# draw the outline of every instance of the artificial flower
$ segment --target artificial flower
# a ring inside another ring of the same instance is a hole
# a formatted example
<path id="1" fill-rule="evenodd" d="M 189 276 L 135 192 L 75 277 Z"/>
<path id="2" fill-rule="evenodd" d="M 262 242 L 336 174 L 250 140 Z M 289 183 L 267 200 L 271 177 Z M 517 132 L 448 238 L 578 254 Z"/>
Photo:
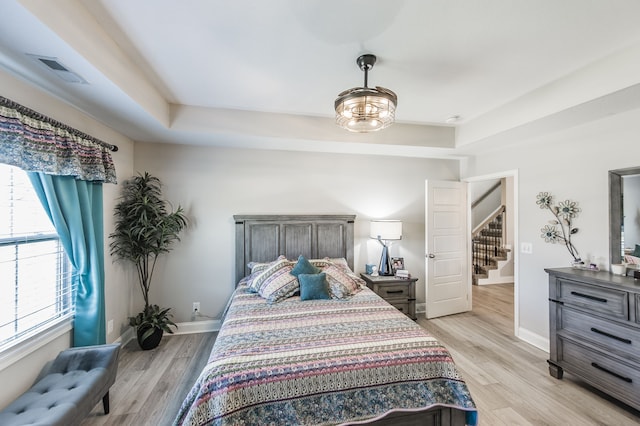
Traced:
<path id="1" fill-rule="evenodd" d="M 578 228 L 574 228 L 571 221 L 577 216 L 580 210 L 576 202 L 569 200 L 562 201 L 557 205 L 553 205 L 553 198 L 551 194 L 547 192 L 540 192 L 537 196 L 536 204 L 542 209 L 547 209 L 554 215 L 555 220 L 549 221 L 550 225 L 546 225 L 541 230 L 541 236 L 547 243 L 560 243 L 564 244 L 576 263 L 582 263 L 578 252 L 571 240 L 571 236 L 578 232 Z"/>

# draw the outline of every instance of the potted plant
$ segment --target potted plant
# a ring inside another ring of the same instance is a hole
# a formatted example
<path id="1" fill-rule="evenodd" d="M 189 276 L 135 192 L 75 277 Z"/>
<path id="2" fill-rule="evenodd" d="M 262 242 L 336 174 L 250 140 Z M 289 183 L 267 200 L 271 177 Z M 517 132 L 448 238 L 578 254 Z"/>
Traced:
<path id="1" fill-rule="evenodd" d="M 145 303 L 143 311 L 134 317 L 129 318 L 130 325 L 136 328 L 139 346 L 144 350 L 152 349 L 158 346 L 164 332 L 174 333 L 170 326 L 176 326 L 171 319 L 170 308 L 161 309 L 158 305 L 149 305 L 149 293 L 154 270 L 158 257 L 162 254 L 169 253 L 174 242 L 180 240 L 179 234 L 187 225 L 187 220 L 181 205 L 171 212 L 169 202 L 162 198 L 162 184 L 159 179 L 146 172 L 123 182 L 122 187 L 122 194 L 115 208 L 115 231 L 110 234 L 110 252 L 116 259 L 132 262 L 136 267 L 139 283 Z"/>

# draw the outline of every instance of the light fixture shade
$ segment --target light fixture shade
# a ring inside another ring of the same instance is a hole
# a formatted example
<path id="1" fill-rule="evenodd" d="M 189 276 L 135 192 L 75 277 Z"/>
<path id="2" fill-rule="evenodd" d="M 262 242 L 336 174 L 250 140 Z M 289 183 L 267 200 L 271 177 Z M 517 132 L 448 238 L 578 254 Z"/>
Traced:
<path id="1" fill-rule="evenodd" d="M 383 129 L 391 125 L 395 120 L 395 114 L 397 99 L 396 95 L 390 90 L 380 87 L 372 88 L 360 87 L 347 90 L 339 95 L 335 102 L 336 122 L 340 127 L 353 132 L 369 132 Z"/>
<path id="2" fill-rule="evenodd" d="M 372 220 L 370 226 L 370 237 L 373 238 L 383 240 L 401 240 L 402 236 L 402 222 L 398 220 Z"/>
<path id="3" fill-rule="evenodd" d="M 334 106 L 336 114 L 336 122 L 340 127 L 353 132 L 369 132 L 383 129 L 394 123 L 397 103 L 397 96 L 392 90 L 377 86 L 373 88 L 367 87 L 368 77 L 368 72 L 373 66 L 377 59 L 374 55 L 366 54 L 359 57 L 356 62 L 364 74 L 364 87 L 357 87 L 341 92 L 335 101 Z"/>

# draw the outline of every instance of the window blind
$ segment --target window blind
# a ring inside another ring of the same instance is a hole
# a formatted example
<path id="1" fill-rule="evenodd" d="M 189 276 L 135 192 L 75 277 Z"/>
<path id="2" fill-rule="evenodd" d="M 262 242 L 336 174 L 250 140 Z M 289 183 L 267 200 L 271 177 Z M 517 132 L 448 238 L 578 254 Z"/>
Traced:
<path id="1" fill-rule="evenodd" d="M 12 346 L 29 337 L 43 331 L 53 324 L 74 314 L 74 294 L 72 268 L 56 232 L 38 199 L 25 172 L 16 167 L 0 164 L 0 351 Z"/>

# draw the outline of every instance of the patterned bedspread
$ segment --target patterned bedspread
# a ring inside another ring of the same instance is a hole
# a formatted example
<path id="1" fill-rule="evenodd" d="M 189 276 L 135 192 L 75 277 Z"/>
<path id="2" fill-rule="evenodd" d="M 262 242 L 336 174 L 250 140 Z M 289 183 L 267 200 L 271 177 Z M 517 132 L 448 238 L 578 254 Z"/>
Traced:
<path id="1" fill-rule="evenodd" d="M 477 413 L 466 384 L 462 381 L 447 350 L 419 326 L 366 288 L 347 300 L 323 300 L 301 301 L 297 296 L 275 304 L 268 304 L 258 295 L 240 286 L 234 294 L 222 327 L 215 342 L 209 361 L 184 402 L 175 421 L 177 425 L 327 425 L 378 418 L 392 410 L 416 411 L 436 406 L 448 406 L 467 411 L 467 422 L 474 425 Z"/>

